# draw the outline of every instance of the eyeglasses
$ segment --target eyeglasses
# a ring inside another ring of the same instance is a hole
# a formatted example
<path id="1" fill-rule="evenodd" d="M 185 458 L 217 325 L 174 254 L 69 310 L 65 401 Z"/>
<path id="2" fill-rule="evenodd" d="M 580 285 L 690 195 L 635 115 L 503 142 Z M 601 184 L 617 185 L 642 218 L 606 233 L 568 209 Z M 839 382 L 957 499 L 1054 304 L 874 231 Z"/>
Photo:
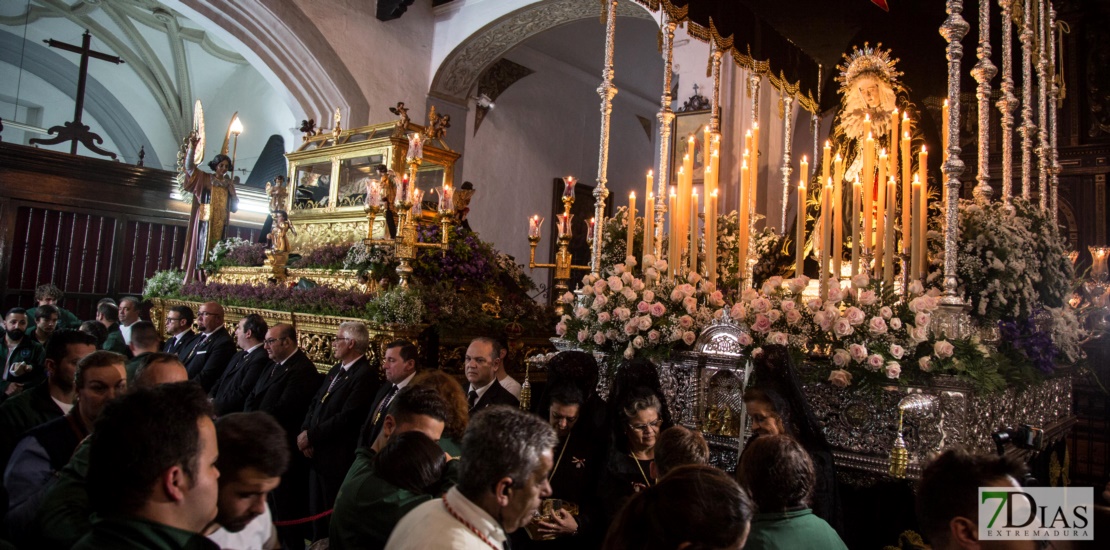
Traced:
<path id="1" fill-rule="evenodd" d="M 271 346 L 276 343 L 286 339 L 289 337 L 280 337 L 282 338 L 277 338 L 267 339 L 263 341 L 264 346 Z"/>
<path id="2" fill-rule="evenodd" d="M 662 419 L 658 419 L 650 423 L 644 424 L 629 424 L 629 428 L 635 431 L 639 431 L 643 433 L 647 433 L 651 431 L 658 431 L 662 423 Z"/>

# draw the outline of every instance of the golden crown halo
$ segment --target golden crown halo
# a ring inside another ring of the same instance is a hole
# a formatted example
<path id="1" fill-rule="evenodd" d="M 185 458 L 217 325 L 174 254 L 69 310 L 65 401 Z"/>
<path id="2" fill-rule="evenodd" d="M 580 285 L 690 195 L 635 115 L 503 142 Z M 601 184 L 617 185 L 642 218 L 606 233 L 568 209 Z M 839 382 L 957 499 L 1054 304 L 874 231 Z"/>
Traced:
<path id="1" fill-rule="evenodd" d="M 837 66 L 839 73 L 836 79 L 840 84 L 840 90 L 842 94 L 848 91 L 855 81 L 862 77 L 867 76 L 881 80 L 891 86 L 896 92 L 901 90 L 901 85 L 898 80 L 903 74 L 894 67 L 900 60 L 891 57 L 890 50 L 883 50 L 880 42 L 873 49 L 866 41 L 862 49 L 854 45 L 852 53 L 843 55 L 844 62 Z"/>

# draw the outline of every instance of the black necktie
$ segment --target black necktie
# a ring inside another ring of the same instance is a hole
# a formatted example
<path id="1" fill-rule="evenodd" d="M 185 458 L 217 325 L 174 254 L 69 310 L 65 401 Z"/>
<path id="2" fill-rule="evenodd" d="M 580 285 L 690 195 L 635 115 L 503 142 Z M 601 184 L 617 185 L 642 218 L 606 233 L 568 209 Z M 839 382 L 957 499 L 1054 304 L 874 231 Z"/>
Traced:
<path id="1" fill-rule="evenodd" d="M 376 412 L 374 418 L 374 423 L 376 424 L 383 414 L 388 410 L 388 406 L 398 390 L 399 389 L 397 385 L 393 385 L 383 399 Z"/>
<path id="2" fill-rule="evenodd" d="M 468 394 L 468 405 L 469 409 L 473 409 L 478 401 L 478 395 L 476 391 L 472 389 Z"/>
<path id="3" fill-rule="evenodd" d="M 206 342 L 210 335 L 205 334 L 197 344 L 193 346 L 185 361 L 187 362 L 194 357 L 198 350 L 204 346 Z"/>

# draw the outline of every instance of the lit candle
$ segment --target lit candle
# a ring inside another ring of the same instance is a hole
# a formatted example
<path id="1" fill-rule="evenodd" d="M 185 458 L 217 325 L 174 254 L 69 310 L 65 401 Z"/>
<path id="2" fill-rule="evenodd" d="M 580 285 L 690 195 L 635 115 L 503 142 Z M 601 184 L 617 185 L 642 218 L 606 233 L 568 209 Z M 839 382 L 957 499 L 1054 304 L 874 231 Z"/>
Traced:
<path id="1" fill-rule="evenodd" d="M 654 256 L 654 241 L 655 213 L 654 194 L 649 191 L 645 203 L 645 210 L 644 223 L 645 227 L 643 245 L 641 257 L 649 255 Z M 642 268 L 646 267 L 644 264 Z"/>
<path id="2" fill-rule="evenodd" d="M 751 190 L 749 194 L 750 208 L 754 214 L 758 207 L 759 194 L 758 189 L 760 181 L 759 178 L 759 168 L 760 134 L 758 122 L 753 122 L 752 131 L 752 145 L 749 169 L 749 176 L 751 183 Z M 754 218 L 750 220 L 754 225 Z"/>
<path id="3" fill-rule="evenodd" d="M 454 210 L 453 205 L 453 190 L 451 186 L 446 183 L 443 187 L 439 197 L 439 210 L 442 212 L 451 212 Z"/>
<path id="4" fill-rule="evenodd" d="M 919 275 L 921 267 L 921 254 L 923 246 L 923 242 L 918 223 L 914 223 L 912 231 L 911 260 L 910 280 L 916 279 Z M 912 184 L 912 218 L 916 221 L 922 217 L 920 199 L 922 191 L 922 187 L 918 177 L 915 175 Z"/>
<path id="5" fill-rule="evenodd" d="M 412 191 L 412 214 L 415 216 L 421 216 L 423 209 L 423 200 L 424 191 L 414 187 Z"/>
<path id="6" fill-rule="evenodd" d="M 367 204 L 372 207 L 381 207 L 381 189 L 379 181 L 374 180 L 370 182 L 368 190 L 368 197 Z"/>
<path id="7" fill-rule="evenodd" d="M 873 244 L 875 252 L 875 260 L 873 269 L 876 276 L 880 271 L 880 267 L 885 258 L 884 241 L 884 236 L 886 228 L 885 217 L 886 212 L 887 172 L 887 158 L 885 149 L 879 152 L 877 187 L 877 196 L 874 202 L 875 210 L 875 228 Z"/>
<path id="8" fill-rule="evenodd" d="M 748 158 L 749 154 L 746 150 L 742 161 L 740 183 L 740 200 L 738 216 L 738 258 L 739 274 L 740 278 L 744 277 L 748 251 L 749 231 L 749 198 L 751 185 L 750 184 L 750 171 L 748 165 Z"/>
<path id="9" fill-rule="evenodd" d="M 400 206 L 403 202 L 409 198 L 410 189 L 409 184 L 409 179 L 407 174 L 402 177 L 400 192 L 397 193 L 395 201 L 397 206 Z"/>
<path id="10" fill-rule="evenodd" d="M 911 230 L 912 208 L 912 181 L 910 175 L 910 134 L 904 131 L 901 146 L 902 170 L 902 249 L 903 255 L 912 248 Z M 903 128 L 908 128 L 908 118 L 903 117 Z"/>
<path id="11" fill-rule="evenodd" d="M 893 230 L 887 230 L 884 236 L 883 249 L 886 260 L 883 266 L 883 279 L 885 287 L 890 288 L 893 283 L 894 255 L 894 234 Z M 889 221 L 888 225 L 892 225 L 895 216 L 896 190 L 896 184 L 893 177 L 889 177 L 887 181 L 885 197 L 886 213 L 886 217 Z"/>
<path id="12" fill-rule="evenodd" d="M 574 214 L 568 214 L 564 213 L 557 216 L 559 222 L 558 225 L 558 229 L 559 237 L 572 237 L 571 226 L 571 222 Z"/>
<path id="13" fill-rule="evenodd" d="M 823 251 L 820 272 L 820 279 L 821 299 L 826 301 L 828 289 L 828 279 L 830 271 L 831 262 L 830 253 L 830 243 L 832 219 L 832 210 L 833 187 L 832 180 L 828 180 L 822 192 L 822 247 Z"/>
<path id="14" fill-rule="evenodd" d="M 919 238 L 921 254 L 920 257 L 920 270 L 919 275 L 923 281 L 927 274 L 928 268 L 927 234 L 928 208 L 928 185 L 927 180 L 919 178 L 920 184 L 920 217 L 915 218 L 914 222 L 918 227 Z"/>
<path id="15" fill-rule="evenodd" d="M 707 273 L 712 283 L 716 283 L 717 279 L 717 230 L 716 226 L 717 220 L 718 189 L 714 188 L 706 201 L 711 204 L 708 209 L 709 217 L 706 222 L 707 232 L 709 236 L 706 242 L 707 268 Z"/>
<path id="16" fill-rule="evenodd" d="M 843 197 L 844 159 L 838 154 L 834 160 L 836 177 L 833 181 L 833 193 L 830 197 L 829 211 L 832 216 L 832 230 L 830 247 L 832 274 L 835 280 L 839 281 L 841 275 L 843 252 L 843 228 L 844 222 Z"/>
<path id="17" fill-rule="evenodd" d="M 896 107 L 892 112 L 890 120 L 890 128 L 888 140 L 889 155 L 888 160 L 889 165 L 888 170 L 888 174 L 892 177 L 898 176 L 898 159 L 899 145 L 898 141 L 899 131 L 899 111 Z"/>
<path id="18" fill-rule="evenodd" d="M 689 248 L 689 273 L 697 273 L 698 243 L 698 208 L 699 202 L 696 188 L 691 194 L 690 213 Z"/>
<path id="19" fill-rule="evenodd" d="M 928 183 L 927 170 L 927 153 L 926 148 L 923 144 L 919 153 L 918 170 L 918 177 L 924 188 L 927 188 Z"/>
<path id="20" fill-rule="evenodd" d="M 563 178 L 565 186 L 565 188 L 562 196 L 565 198 L 574 198 L 574 190 L 576 179 L 572 176 L 567 176 Z"/>
<path id="21" fill-rule="evenodd" d="M 689 201 L 691 196 L 693 171 L 693 148 L 694 140 L 692 134 L 687 141 L 689 148 L 683 158 L 683 164 L 678 182 L 677 208 L 675 212 L 676 228 L 676 235 L 678 246 L 677 250 L 680 258 L 688 236 L 689 216 Z"/>
<path id="22" fill-rule="evenodd" d="M 948 156 L 949 138 L 948 131 L 950 114 L 949 109 L 948 100 L 945 99 L 942 106 L 942 125 L 941 129 L 942 143 L 942 162 L 947 162 Z"/>
<path id="23" fill-rule="evenodd" d="M 636 221 L 636 196 L 634 192 L 629 193 L 629 200 L 626 218 L 627 229 L 626 240 L 626 257 L 633 257 L 634 253 L 634 240 Z"/>
<path id="24" fill-rule="evenodd" d="M 827 181 L 831 177 L 830 170 L 831 148 L 830 142 L 827 139 L 823 149 L 822 162 L 822 171 L 818 185 L 819 189 L 821 186 L 821 182 Z"/>
<path id="25" fill-rule="evenodd" d="M 804 256 L 805 234 L 806 210 L 806 182 L 807 180 L 804 175 L 799 180 L 797 192 L 796 240 L 796 263 L 795 278 L 804 275 Z"/>
<path id="26" fill-rule="evenodd" d="M 865 113 L 865 118 L 863 122 L 863 130 L 862 135 L 871 137 L 872 131 L 872 122 L 869 113 Z"/>
<path id="27" fill-rule="evenodd" d="M 653 188 L 653 170 L 648 170 L 646 176 L 646 180 L 645 197 L 652 195 L 654 191 Z"/>
<path id="28" fill-rule="evenodd" d="M 859 273 L 860 267 L 861 251 L 860 234 L 861 212 L 861 191 L 862 187 L 859 181 L 854 181 L 852 187 L 852 207 L 851 211 L 852 241 L 851 275 L 854 276 Z"/>
<path id="29" fill-rule="evenodd" d="M 592 217 L 587 221 L 587 234 L 586 239 L 589 243 L 593 241 L 596 222 L 596 218 Z"/>
<path id="30" fill-rule="evenodd" d="M 804 154 L 800 164 L 800 177 L 801 181 L 808 183 L 809 179 L 809 164 L 805 155 Z"/>
<path id="31" fill-rule="evenodd" d="M 530 238 L 541 238 L 541 228 L 544 218 L 537 215 L 533 215 L 529 220 L 529 232 L 528 234 Z"/>
<path id="32" fill-rule="evenodd" d="M 668 204 L 670 215 L 670 237 L 668 241 L 668 270 L 669 276 L 673 278 L 676 272 L 677 266 L 677 252 L 678 248 L 677 235 L 677 204 L 676 187 L 671 185 Z"/>
<path id="33" fill-rule="evenodd" d="M 875 182 L 874 165 L 875 142 L 871 134 L 867 134 L 865 141 L 863 153 L 863 169 L 859 177 L 862 187 L 863 210 L 862 214 L 863 232 L 862 245 L 869 249 L 873 249 L 874 198 L 874 190 Z M 870 266 L 862 266 L 865 272 Z M 869 121 L 865 120 L 866 126 L 870 126 Z"/>

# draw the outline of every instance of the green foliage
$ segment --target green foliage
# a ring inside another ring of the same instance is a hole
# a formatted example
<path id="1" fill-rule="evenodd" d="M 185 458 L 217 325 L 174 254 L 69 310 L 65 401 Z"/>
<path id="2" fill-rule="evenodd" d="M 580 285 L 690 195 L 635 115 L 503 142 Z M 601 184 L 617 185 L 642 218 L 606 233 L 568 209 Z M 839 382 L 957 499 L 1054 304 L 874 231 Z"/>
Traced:
<path id="1" fill-rule="evenodd" d="M 176 295 L 182 288 L 184 276 L 184 272 L 177 270 L 168 270 L 164 271 L 157 271 L 147 280 L 144 286 L 143 293 L 144 298 L 168 297 Z"/>

